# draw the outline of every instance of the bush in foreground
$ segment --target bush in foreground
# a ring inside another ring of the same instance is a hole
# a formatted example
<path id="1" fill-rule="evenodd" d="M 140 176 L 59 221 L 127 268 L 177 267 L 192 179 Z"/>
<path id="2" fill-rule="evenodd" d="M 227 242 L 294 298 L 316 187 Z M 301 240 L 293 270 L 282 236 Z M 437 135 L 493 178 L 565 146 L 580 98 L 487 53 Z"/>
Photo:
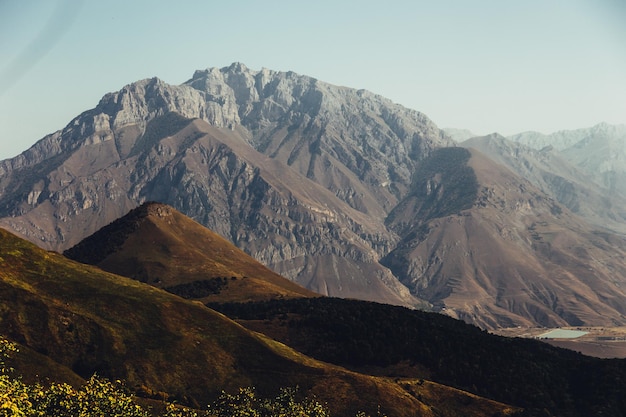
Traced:
<path id="1" fill-rule="evenodd" d="M 13 375 L 15 371 L 6 366 L 5 361 L 11 354 L 17 352 L 17 346 L 0 336 L 0 417 L 42 417 L 46 416 L 67 417 L 151 417 L 156 415 L 137 404 L 134 397 L 125 389 L 121 381 L 113 382 L 94 374 L 79 390 L 66 383 L 54 383 L 48 386 L 24 383 L 21 377 Z M 299 398 L 298 388 L 283 388 L 276 398 L 269 399 L 259 398 L 253 388 L 242 388 L 234 395 L 223 392 L 217 400 L 208 407 L 208 411 L 195 410 L 168 403 L 159 417 L 275 417 L 330 417 L 330 413 L 326 406 L 313 399 L 305 397 Z M 362 412 L 356 417 L 367 417 Z"/>

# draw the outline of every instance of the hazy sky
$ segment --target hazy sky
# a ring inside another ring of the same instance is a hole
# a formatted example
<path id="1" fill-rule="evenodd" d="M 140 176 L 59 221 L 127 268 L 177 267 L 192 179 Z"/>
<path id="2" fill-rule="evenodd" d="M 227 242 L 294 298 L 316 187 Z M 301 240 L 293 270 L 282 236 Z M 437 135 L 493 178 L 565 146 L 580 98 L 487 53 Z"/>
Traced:
<path id="1" fill-rule="evenodd" d="M 140 79 L 156 76 L 173 85 L 187 81 L 197 69 L 228 66 L 236 60 L 257 71 L 263 67 L 280 71 L 292 71 L 338 85 L 370 90 L 405 106 L 424 112 L 440 127 L 466 128 L 478 134 L 496 132 L 511 134 L 534 129 L 545 133 L 591 126 L 599 122 L 626 123 L 626 0 L 466 0 L 306 1 L 234 1 L 54 0 L 0 0 L 0 159 L 15 156 L 46 135 L 64 127 L 75 116 L 96 106 L 102 96 Z"/>

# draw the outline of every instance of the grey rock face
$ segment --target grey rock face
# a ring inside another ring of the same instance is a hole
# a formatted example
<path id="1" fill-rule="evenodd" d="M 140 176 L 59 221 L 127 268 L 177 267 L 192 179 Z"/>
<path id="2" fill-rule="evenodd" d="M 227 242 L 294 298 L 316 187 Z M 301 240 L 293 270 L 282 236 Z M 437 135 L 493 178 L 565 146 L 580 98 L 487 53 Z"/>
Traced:
<path id="1" fill-rule="evenodd" d="M 407 109 L 377 95 L 364 91 L 335 86 L 290 72 L 285 73 L 267 70 L 251 71 L 241 64 L 234 64 L 229 68 L 198 71 L 184 84 L 204 93 L 207 102 L 228 110 L 233 124 L 239 123 L 249 131 L 249 142 L 256 150 L 284 163 L 330 190 L 353 207 L 381 218 L 394 206 L 407 190 L 415 164 L 435 147 L 453 145 L 453 141 L 446 136 L 424 114 Z"/>
<path id="2" fill-rule="evenodd" d="M 97 107 L 78 116 L 63 129 L 43 139 L 21 155 L 0 165 L 0 223 L 49 249 L 64 250 L 146 200 L 166 202 L 224 236 L 278 272 L 320 293 L 410 305 L 421 303 L 377 260 L 392 248 L 399 237 L 385 228 L 382 219 L 408 186 L 414 163 L 437 146 L 451 142 L 424 115 L 401 107 L 370 93 L 332 86 L 298 74 L 250 70 L 238 63 L 228 68 L 199 71 L 183 86 L 171 86 L 155 78 L 136 82 L 103 97 Z"/>

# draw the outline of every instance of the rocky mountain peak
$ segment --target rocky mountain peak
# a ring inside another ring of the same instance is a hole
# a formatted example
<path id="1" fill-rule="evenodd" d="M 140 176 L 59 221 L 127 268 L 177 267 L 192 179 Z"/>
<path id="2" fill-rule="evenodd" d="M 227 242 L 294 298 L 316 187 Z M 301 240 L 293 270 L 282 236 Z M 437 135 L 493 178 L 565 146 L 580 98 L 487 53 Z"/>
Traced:
<path id="1" fill-rule="evenodd" d="M 0 224 L 49 249 L 64 250 L 148 200 L 164 202 L 224 237 L 281 275 L 322 294 L 366 299 L 413 306 L 422 305 L 421 297 L 453 307 L 468 320 L 491 327 L 506 322 L 541 322 L 526 311 L 512 311 L 516 300 L 507 298 L 481 322 L 479 312 L 462 311 L 465 301 L 459 292 L 471 286 L 485 306 L 495 296 L 491 266 L 499 278 L 511 272 L 519 283 L 540 276 L 578 274 L 585 270 L 577 260 L 576 268 L 562 267 L 548 258 L 551 253 L 573 263 L 569 254 L 574 246 L 582 259 L 603 259 L 606 248 L 588 228 L 572 229 L 559 216 L 560 205 L 526 181 L 474 152 L 455 145 L 453 141 L 422 113 L 408 109 L 371 92 L 328 84 L 307 76 L 265 69 L 255 71 L 237 63 L 227 67 L 197 71 L 184 85 L 172 86 L 156 78 L 137 81 L 103 97 L 98 105 L 76 117 L 63 129 L 46 137 L 17 158 L 0 163 Z M 574 194 L 576 176 L 545 179 L 562 192 L 557 199 L 573 209 L 589 194 Z M 494 134 L 482 140 L 518 162 L 526 155 L 523 145 L 502 145 L 503 137 Z M 552 243 L 549 225 L 553 222 L 567 243 L 579 232 L 583 243 L 567 246 Z M 568 320 L 552 310 L 548 299 L 539 303 L 551 323 Z M 552 152 L 534 151 L 549 166 Z M 500 265 L 489 264 L 490 252 L 499 254 Z M 515 260 L 521 246 L 524 254 L 525 267 Z M 592 321 L 600 315 L 587 312 L 581 320 Z M 604 280 L 609 274 L 604 271 L 590 278 Z M 529 172 L 537 171 L 530 162 L 521 162 Z M 458 303 L 447 299 L 455 290 Z M 610 312 L 597 308 L 613 318 L 619 309 Z M 474 284 L 459 283 L 474 276 Z M 588 293 L 585 300 L 597 307 Z M 534 289 L 523 287 L 530 294 L 538 294 Z M 568 216 L 573 224 L 585 223 Z"/>
<path id="2" fill-rule="evenodd" d="M 227 114 L 232 124 L 217 124 L 231 127 L 239 125 L 247 130 L 246 140 L 258 151 L 282 162 L 334 192 L 340 198 L 359 210 L 383 217 L 407 190 L 414 165 L 436 147 L 453 145 L 453 141 L 422 113 L 402 107 L 378 95 L 366 91 L 336 86 L 291 72 L 281 72 L 264 69 L 255 72 L 238 63 L 221 69 L 211 68 L 197 72 L 183 85 L 192 87 L 204 95 L 208 111 Z"/>

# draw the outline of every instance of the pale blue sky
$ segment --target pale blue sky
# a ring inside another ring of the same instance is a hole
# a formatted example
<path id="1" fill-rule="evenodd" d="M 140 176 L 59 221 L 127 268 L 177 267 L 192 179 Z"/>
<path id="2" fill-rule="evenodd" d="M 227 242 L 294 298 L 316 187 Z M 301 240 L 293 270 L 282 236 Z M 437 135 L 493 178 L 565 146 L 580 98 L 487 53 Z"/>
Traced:
<path id="1" fill-rule="evenodd" d="M 190 78 L 196 69 L 227 66 L 236 60 L 257 71 L 263 67 L 281 71 L 293 71 L 334 84 L 370 90 L 405 106 L 423 112 L 441 127 L 467 128 L 480 135 L 496 131 L 506 135 L 532 129 L 548 133 L 558 130 L 588 127 L 600 122 L 626 123 L 626 0 L 461 0 L 311 1 L 285 0 L 251 1 L 39 0 L 0 0 L 0 160 L 17 155 L 45 135 L 64 127 L 73 117 L 95 106 L 103 95 L 140 79 L 156 76 L 169 83 L 179 84 Z"/>

